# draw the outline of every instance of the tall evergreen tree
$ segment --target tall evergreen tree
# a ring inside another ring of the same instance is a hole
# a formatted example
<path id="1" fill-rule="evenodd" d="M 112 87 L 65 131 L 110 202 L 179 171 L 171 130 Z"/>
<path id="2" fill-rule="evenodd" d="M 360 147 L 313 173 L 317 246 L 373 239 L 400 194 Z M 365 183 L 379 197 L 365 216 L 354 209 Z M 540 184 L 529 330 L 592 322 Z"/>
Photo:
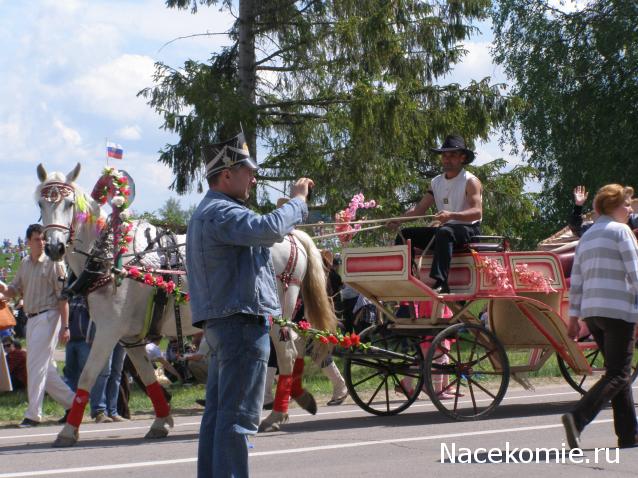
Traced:
<path id="1" fill-rule="evenodd" d="M 426 181 L 437 173 L 438 163 L 427 151 L 450 132 L 462 133 L 472 144 L 475 139 L 487 139 L 491 130 L 510 115 L 512 104 L 489 79 L 467 80 L 467 86 L 444 84 L 444 78 L 465 54 L 463 44 L 476 30 L 472 23 L 487 16 L 490 0 L 297 0 L 238 0 L 238 18 L 229 34 L 233 44 L 213 54 L 209 63 L 186 62 L 180 71 L 158 63 L 154 86 L 141 92 L 164 118 L 164 127 L 179 134 L 179 141 L 162 149 L 160 161 L 172 167 L 175 175 L 174 188 L 181 193 L 202 180 L 201 144 L 229 138 L 243 124 L 253 152 L 257 143 L 263 147 L 261 178 L 279 181 L 305 175 L 317 180 L 317 193 L 322 200 L 345 206 L 353 194 L 360 191 L 384 204 L 384 213 L 395 213 L 420 196 Z M 168 7 L 197 9 L 198 5 L 218 5 L 233 10 L 237 4 L 228 0 L 166 0 Z"/>
<path id="2" fill-rule="evenodd" d="M 630 160 L 638 137 L 638 32 L 636 26 L 638 3 L 634 0 L 589 0 L 583 8 L 566 10 L 574 2 L 568 2 L 558 9 L 555 2 L 546 0 L 496 0 L 493 17 L 495 30 L 495 60 L 504 66 L 508 75 L 514 82 L 512 93 L 520 97 L 524 103 L 516 117 L 523 146 L 529 154 L 529 163 L 539 169 L 543 182 L 543 212 L 549 232 L 564 224 L 572 203 L 572 188 L 582 183 L 593 191 L 604 184 L 613 182 L 634 184 L 638 174 L 638 162 Z"/>

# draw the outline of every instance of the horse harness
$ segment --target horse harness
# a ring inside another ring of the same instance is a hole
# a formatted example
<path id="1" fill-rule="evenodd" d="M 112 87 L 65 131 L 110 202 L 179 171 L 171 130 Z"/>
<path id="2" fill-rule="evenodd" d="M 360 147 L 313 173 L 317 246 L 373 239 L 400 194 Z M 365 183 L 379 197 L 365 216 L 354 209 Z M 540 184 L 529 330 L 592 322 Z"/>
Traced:
<path id="1" fill-rule="evenodd" d="M 291 245 L 289 257 L 286 265 L 283 271 L 276 276 L 282 284 L 284 299 L 282 306 L 282 316 L 284 312 L 283 308 L 285 305 L 285 296 L 291 284 L 300 286 L 301 282 L 299 278 L 293 276 L 295 270 L 297 265 L 299 253 L 298 246 L 293 234 L 289 233 L 287 238 Z M 299 306 L 297 302 L 293 311 L 293 317 Z M 282 338 L 282 340 L 287 340 L 287 338 Z"/>

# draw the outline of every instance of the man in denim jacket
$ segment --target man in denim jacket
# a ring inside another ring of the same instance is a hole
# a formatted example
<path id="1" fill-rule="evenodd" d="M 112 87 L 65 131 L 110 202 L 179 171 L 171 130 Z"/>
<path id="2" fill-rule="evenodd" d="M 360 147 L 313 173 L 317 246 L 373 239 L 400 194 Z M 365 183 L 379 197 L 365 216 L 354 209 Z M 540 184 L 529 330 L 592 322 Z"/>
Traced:
<path id="1" fill-rule="evenodd" d="M 229 141 L 211 146 L 205 150 L 207 180 L 210 188 L 191 218 L 187 235 L 187 265 L 193 324 L 204 328 L 211 351 L 206 394 L 206 408 L 201 422 L 198 457 L 198 477 L 248 477 L 248 447 L 247 436 L 257 433 L 262 405 L 266 368 L 269 353 L 268 316 L 280 314 L 275 275 L 269 249 L 275 242 L 279 242 L 307 216 L 306 196 L 314 183 L 310 179 L 300 178 L 293 187 L 290 201 L 270 214 L 260 215 L 247 208 L 245 202 L 256 183 L 255 176 L 256 164 L 249 154 L 244 138 L 241 134 Z"/>

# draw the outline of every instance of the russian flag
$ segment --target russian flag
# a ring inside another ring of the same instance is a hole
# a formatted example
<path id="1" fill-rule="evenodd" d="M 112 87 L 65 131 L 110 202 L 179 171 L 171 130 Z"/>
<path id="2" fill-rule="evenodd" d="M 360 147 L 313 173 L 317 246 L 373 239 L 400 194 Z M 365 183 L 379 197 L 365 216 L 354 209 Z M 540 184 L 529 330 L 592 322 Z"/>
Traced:
<path id="1" fill-rule="evenodd" d="M 108 141 L 106 145 L 107 147 L 107 157 L 120 160 L 123 159 L 123 149 L 121 145 L 115 143 L 109 142 Z"/>

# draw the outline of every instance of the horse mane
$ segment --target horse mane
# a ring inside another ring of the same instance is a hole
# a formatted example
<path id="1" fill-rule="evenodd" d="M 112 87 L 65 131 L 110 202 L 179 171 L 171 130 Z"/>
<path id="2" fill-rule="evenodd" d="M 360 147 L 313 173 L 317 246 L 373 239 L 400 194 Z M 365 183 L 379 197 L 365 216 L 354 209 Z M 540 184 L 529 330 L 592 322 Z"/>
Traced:
<path id="1" fill-rule="evenodd" d="M 304 311 L 310 323 L 316 328 L 322 330 L 327 330 L 334 332 L 336 329 L 337 320 L 331 303 L 326 290 L 326 275 L 321 254 L 310 237 L 302 231 L 295 229 L 292 233 L 300 242 L 307 252 L 308 260 L 307 271 L 301 286 L 301 290 L 304 303 Z"/>

